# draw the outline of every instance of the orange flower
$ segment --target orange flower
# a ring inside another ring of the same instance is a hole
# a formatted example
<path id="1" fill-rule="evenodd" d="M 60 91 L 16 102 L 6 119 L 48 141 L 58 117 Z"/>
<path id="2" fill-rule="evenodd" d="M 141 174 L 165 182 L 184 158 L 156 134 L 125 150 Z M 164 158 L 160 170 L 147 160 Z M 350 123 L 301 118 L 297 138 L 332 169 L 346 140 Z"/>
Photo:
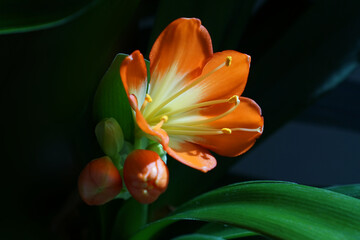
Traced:
<path id="1" fill-rule="evenodd" d="M 169 174 L 168 169 L 166 165 L 163 161 L 158 154 L 152 151 L 148 150 L 137 149 L 128 155 L 128 157 L 126 158 L 123 170 L 125 184 L 133 198 L 141 203 L 146 204 L 154 202 L 167 188 L 169 179 Z"/>
<path id="2" fill-rule="evenodd" d="M 167 153 L 182 163 L 199 170 L 207 172 L 216 166 L 216 159 L 210 154 L 209 150 L 224 156 L 237 156 L 247 151 L 261 134 L 263 127 L 263 120 L 260 107 L 253 100 L 240 96 L 245 88 L 250 66 L 250 57 L 245 54 L 230 50 L 213 54 L 211 40 L 209 34 L 198 19 L 190 19 L 182 18 L 174 21 L 162 32 L 154 44 L 150 53 L 150 71 L 151 79 L 147 90 L 147 72 L 143 56 L 139 51 L 135 51 L 124 60 L 120 68 L 121 77 L 131 105 L 135 113 L 136 122 L 139 127 L 148 137 L 161 143 Z"/>
<path id="3" fill-rule="evenodd" d="M 109 157 L 104 157 L 95 159 L 88 163 L 85 167 L 80 174 L 78 181 L 78 186 L 80 195 L 84 202 L 85 202 L 89 205 L 101 205 L 112 200 L 115 196 L 119 194 L 122 189 L 122 181 L 120 173 L 112 162 Z"/>

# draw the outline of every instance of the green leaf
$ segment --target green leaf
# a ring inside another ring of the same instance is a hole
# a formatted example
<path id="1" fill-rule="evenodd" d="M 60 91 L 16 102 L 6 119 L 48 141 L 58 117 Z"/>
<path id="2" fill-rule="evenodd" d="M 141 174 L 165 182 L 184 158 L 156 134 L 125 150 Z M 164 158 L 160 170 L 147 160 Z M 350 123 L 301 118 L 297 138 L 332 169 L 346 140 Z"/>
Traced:
<path id="1" fill-rule="evenodd" d="M 258 234 L 251 231 L 231 226 L 223 224 L 213 223 L 208 223 L 201 227 L 197 232 L 198 233 L 202 234 L 206 234 L 219 237 L 226 239 L 231 239 L 245 237 L 251 236 L 258 235 Z"/>
<path id="2" fill-rule="evenodd" d="M 226 186 L 202 195 L 188 202 L 179 208 L 170 216 L 150 224 L 131 239 L 149 239 L 168 225 L 179 220 L 197 220 L 222 223 L 250 230 L 277 239 L 294 239 L 298 240 L 313 239 L 323 240 L 340 239 L 360 239 L 360 200 L 345 195 L 322 189 L 292 183 L 264 181 L 255 181 Z"/>
<path id="3" fill-rule="evenodd" d="M 126 93 L 121 80 L 119 71 L 121 63 L 128 55 L 124 54 L 117 54 L 114 60 L 102 79 L 97 89 L 94 99 L 94 103 L 93 108 L 95 121 L 100 122 L 103 118 L 107 118 L 114 117 L 120 125 L 122 129 L 126 140 L 131 141 L 133 136 L 134 128 L 134 122 L 133 117 Z"/>
<path id="4" fill-rule="evenodd" d="M 100 0 L 82 0 L 78 1 L 64 0 L 60 1 L 60 0 L 49 1 L 41 0 L 28 1 L 20 0 L 6 0 L 0 2 L 0 34 L 6 34 L 26 32 L 54 27 L 64 24 L 84 14 L 87 10 L 95 5 Z"/>
<path id="5" fill-rule="evenodd" d="M 171 240 L 224 240 L 224 238 L 203 234 L 187 234 L 189 235 L 184 235 L 177 237 L 176 237 Z"/>

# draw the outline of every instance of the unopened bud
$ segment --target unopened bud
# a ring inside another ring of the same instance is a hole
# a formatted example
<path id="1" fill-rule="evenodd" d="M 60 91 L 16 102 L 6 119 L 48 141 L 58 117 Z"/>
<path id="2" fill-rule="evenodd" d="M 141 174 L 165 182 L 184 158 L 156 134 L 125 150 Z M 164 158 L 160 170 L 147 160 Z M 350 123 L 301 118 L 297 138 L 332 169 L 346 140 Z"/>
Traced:
<path id="1" fill-rule="evenodd" d="M 167 189 L 169 178 L 169 174 L 168 169 L 166 165 L 163 161 L 158 154 L 152 151 L 148 150 L 138 149 L 129 154 L 125 162 L 123 171 L 125 184 L 128 190 L 135 200 L 139 202 L 144 204 L 148 204 L 153 202 Z"/>
<path id="2" fill-rule="evenodd" d="M 84 202 L 90 205 L 101 205 L 112 200 L 116 196 L 119 194 L 122 189 L 122 181 L 121 176 L 119 172 L 112 162 L 110 158 L 105 156 L 105 157 L 100 158 L 93 160 L 87 164 L 80 174 L 78 182 L 79 193 Z"/>
<path id="3" fill-rule="evenodd" d="M 111 157 L 112 157 L 119 153 L 123 147 L 124 141 L 123 133 L 121 128 L 117 121 L 113 118 L 106 118 L 99 122 L 95 128 L 95 132 L 98 142 L 102 149 L 105 154 Z"/>

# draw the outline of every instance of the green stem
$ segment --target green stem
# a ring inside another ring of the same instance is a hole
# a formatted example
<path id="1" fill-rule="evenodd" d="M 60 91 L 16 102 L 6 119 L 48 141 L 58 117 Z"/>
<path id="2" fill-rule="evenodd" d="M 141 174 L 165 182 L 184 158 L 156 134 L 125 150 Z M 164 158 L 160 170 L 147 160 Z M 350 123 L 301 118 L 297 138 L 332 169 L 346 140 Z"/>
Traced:
<path id="1" fill-rule="evenodd" d="M 106 240 L 106 233 L 107 235 L 106 226 L 106 210 L 104 205 L 100 205 L 102 206 L 99 206 L 100 219 L 101 229 L 101 238 L 102 240 Z"/>
<path id="2" fill-rule="evenodd" d="M 146 147 L 148 146 L 148 142 L 149 143 L 147 138 L 145 137 L 143 132 L 137 127 L 135 129 L 135 134 L 134 149 L 146 149 Z"/>
<path id="3" fill-rule="evenodd" d="M 115 154 L 117 155 L 111 156 L 111 158 L 114 164 L 120 172 L 122 172 L 124 161 L 124 160 L 121 156 L 120 154 Z"/>

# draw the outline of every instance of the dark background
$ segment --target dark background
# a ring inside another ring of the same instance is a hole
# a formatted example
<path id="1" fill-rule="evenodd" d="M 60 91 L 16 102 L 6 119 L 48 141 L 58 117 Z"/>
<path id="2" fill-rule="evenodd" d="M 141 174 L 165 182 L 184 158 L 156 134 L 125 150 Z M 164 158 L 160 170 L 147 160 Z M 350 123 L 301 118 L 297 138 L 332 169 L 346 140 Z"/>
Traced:
<path id="1" fill-rule="evenodd" d="M 1 112 L 2 161 L 1 174 L 2 187 L 1 200 L 2 211 L 1 239 L 97 239 L 96 234 L 92 235 L 99 227 L 99 223 L 90 219 L 96 219 L 97 209 L 84 206 L 77 194 L 76 183 L 78 174 L 88 161 L 99 156 L 100 150 L 95 141 L 92 113 L 92 99 L 98 83 L 117 53 L 129 53 L 138 48 L 146 57 L 156 37 L 171 21 L 179 17 L 199 17 L 212 36 L 214 52 L 228 49 L 232 49 L 249 54 L 252 58 L 249 80 L 244 95 L 253 99 L 261 106 L 265 120 L 264 134 L 253 149 L 241 157 L 234 159 L 218 158 L 219 166 L 209 174 L 203 174 L 170 160 L 169 165 L 172 176 L 170 188 L 154 207 L 170 202 L 175 206 L 206 190 L 242 180 L 263 179 L 286 180 L 319 187 L 359 182 L 360 140 L 359 130 L 360 112 L 360 71 L 358 66 L 360 43 L 360 1 L 271 0 L 219 1 L 168 1 L 164 0 L 140 1 L 123 0 L 39 1 L 4 0 L 0 2 Z M 195 181 L 198 185 L 195 189 L 189 188 Z"/>

